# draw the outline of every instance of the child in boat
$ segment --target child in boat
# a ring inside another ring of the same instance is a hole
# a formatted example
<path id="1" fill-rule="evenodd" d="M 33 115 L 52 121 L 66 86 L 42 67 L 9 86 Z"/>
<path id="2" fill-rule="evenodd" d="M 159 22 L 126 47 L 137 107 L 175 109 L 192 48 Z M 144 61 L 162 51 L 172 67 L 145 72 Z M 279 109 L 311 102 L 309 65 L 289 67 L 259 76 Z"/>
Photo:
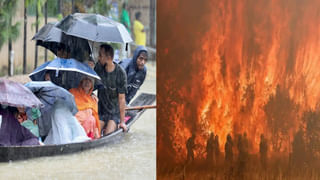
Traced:
<path id="1" fill-rule="evenodd" d="M 26 113 L 26 109 L 21 107 L 18 107 L 17 119 L 21 125 L 28 129 L 29 131 L 37 137 L 39 137 L 39 130 L 38 126 L 36 122 L 36 118 L 37 120 L 41 115 L 41 114 L 40 110 L 35 108 L 28 108 Z"/>
<path id="2" fill-rule="evenodd" d="M 30 145 L 39 145 L 40 143 L 37 137 L 33 135 L 30 131 L 21 125 L 17 119 L 18 112 L 17 108 L 13 107 L 2 107 L 2 105 L 0 105 L 0 114 L 1 118 L 0 131 L 0 146 L 9 146 Z"/>
<path id="3" fill-rule="evenodd" d="M 93 96 L 92 98 L 92 93 L 94 85 L 94 80 L 86 76 L 81 79 L 79 86 L 77 88 L 69 89 L 70 93 L 74 95 L 75 100 L 78 110 L 79 110 L 77 114 L 75 115 L 78 120 L 82 126 L 85 130 L 88 136 L 92 139 L 99 138 L 100 136 L 100 125 L 98 113 L 98 106 L 97 101 Z"/>
<path id="4" fill-rule="evenodd" d="M 27 115 L 25 111 L 25 108 L 20 107 L 16 108 L 18 109 L 17 118 L 17 120 L 21 123 L 22 123 L 27 120 Z"/>
<path id="5" fill-rule="evenodd" d="M 37 137 L 39 137 L 39 128 L 37 124 L 38 119 L 40 118 L 41 114 L 40 110 L 36 108 L 30 108 L 32 109 L 28 109 L 28 111 L 26 113 L 28 118 L 26 118 L 28 119 L 24 121 L 20 124 L 26 128 Z"/>

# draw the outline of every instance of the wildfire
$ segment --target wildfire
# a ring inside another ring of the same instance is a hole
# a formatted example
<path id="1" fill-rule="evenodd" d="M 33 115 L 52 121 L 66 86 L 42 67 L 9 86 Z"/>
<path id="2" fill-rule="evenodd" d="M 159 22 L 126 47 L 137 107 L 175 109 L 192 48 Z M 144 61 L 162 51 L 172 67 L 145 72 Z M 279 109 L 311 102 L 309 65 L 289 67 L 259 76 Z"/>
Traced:
<path id="1" fill-rule="evenodd" d="M 165 141 L 163 136 L 159 136 L 161 141 L 158 145 L 159 149 L 171 145 L 175 161 L 182 161 L 186 159 L 186 141 L 194 131 L 196 135 L 196 142 L 195 154 L 196 158 L 203 158 L 209 133 L 213 132 L 219 136 L 220 148 L 223 153 L 227 134 L 231 134 L 234 138 L 238 134 L 247 133 L 250 144 L 250 153 L 257 153 L 259 146 L 260 135 L 264 134 L 271 142 L 273 151 L 290 151 L 290 144 L 283 142 L 292 140 L 299 127 L 305 125 L 302 117 L 304 112 L 319 109 L 320 95 L 320 72 L 318 68 L 320 64 L 320 1 L 303 1 L 267 0 L 256 1 L 252 0 L 240 1 L 225 0 L 221 1 L 206 1 L 201 4 L 204 10 L 197 12 L 206 14 L 206 19 L 190 20 L 194 26 L 172 26 L 183 17 L 189 17 L 188 13 L 196 12 L 177 12 L 174 19 L 168 20 L 175 35 L 169 36 L 163 44 L 168 53 L 158 54 L 161 64 L 159 64 L 159 99 L 161 109 L 158 114 L 158 134 L 163 135 L 164 133 L 170 137 L 170 141 Z M 163 72 L 162 63 L 170 63 L 172 67 Z M 170 6 L 168 0 L 163 2 L 159 9 Z M 184 41 L 193 44 L 191 50 L 185 47 Z M 179 39 L 170 43 L 170 37 L 172 42 L 180 32 Z M 166 10 L 169 16 L 173 14 L 171 10 Z M 198 38 L 186 36 L 193 33 Z M 189 51 L 188 56 L 180 54 Z M 163 24 L 159 20 L 159 28 Z M 180 59 L 187 56 L 189 59 Z M 162 47 L 160 41 L 158 46 Z M 171 123 L 162 123 L 166 121 Z"/>

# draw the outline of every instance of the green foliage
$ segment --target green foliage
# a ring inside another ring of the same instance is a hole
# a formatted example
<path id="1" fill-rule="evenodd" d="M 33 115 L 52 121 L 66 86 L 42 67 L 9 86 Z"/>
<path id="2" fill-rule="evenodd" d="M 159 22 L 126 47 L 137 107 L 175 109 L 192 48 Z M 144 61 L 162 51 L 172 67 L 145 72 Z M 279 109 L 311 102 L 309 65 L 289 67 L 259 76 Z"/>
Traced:
<path id="1" fill-rule="evenodd" d="M 18 0 L 0 0 L 0 45 L 0 49 L 2 48 L 3 44 L 9 40 L 10 38 L 13 42 L 14 41 L 18 38 L 19 34 L 19 31 L 20 23 L 18 22 L 14 24 L 12 24 L 12 17 L 14 17 L 16 12 Z"/>
<path id="2" fill-rule="evenodd" d="M 63 15 L 60 13 L 56 16 L 58 20 L 59 21 L 63 19 Z"/>
<path id="3" fill-rule="evenodd" d="M 32 23 L 32 28 L 35 28 L 33 27 L 37 25 L 35 24 L 40 24 L 40 20 L 42 19 L 44 15 L 43 14 L 42 9 L 44 6 L 47 0 L 28 0 L 28 3 L 26 3 L 28 9 L 28 11 L 30 7 L 33 7 L 35 10 L 35 14 L 37 10 L 38 14 L 38 18 L 35 23 Z"/>
<path id="4" fill-rule="evenodd" d="M 47 2 L 47 9 L 48 17 L 56 17 L 59 13 L 58 5 L 58 1 L 54 0 L 42 0 L 38 2 L 38 0 L 29 0 L 28 4 L 27 5 L 27 14 L 30 16 L 34 16 L 36 15 L 36 11 L 37 7 L 39 12 L 43 11 L 44 14 L 44 8 L 45 2 Z M 37 6 L 36 4 L 37 2 Z M 41 8 L 42 6 L 43 8 Z"/>
<path id="5" fill-rule="evenodd" d="M 109 12 L 111 8 L 111 6 L 108 2 L 107 0 L 96 0 L 91 9 L 87 10 L 89 11 L 87 12 L 100 14 L 105 16 L 108 15 Z"/>
<path id="6" fill-rule="evenodd" d="M 121 49 L 121 44 L 117 43 L 109 43 L 115 50 L 118 49 L 118 50 Z"/>
<path id="7" fill-rule="evenodd" d="M 58 1 L 56 0 L 47 0 L 47 6 L 48 16 L 51 17 L 55 17 L 59 14 Z"/>

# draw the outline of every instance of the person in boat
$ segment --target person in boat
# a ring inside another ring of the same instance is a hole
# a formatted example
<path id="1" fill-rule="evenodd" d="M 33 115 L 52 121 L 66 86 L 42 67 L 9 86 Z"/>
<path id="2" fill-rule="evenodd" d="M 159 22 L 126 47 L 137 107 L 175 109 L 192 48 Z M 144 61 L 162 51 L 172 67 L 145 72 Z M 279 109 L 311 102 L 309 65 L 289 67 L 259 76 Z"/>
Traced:
<path id="1" fill-rule="evenodd" d="M 32 109 L 28 109 L 26 113 L 28 118 L 27 119 L 27 120 L 21 123 L 21 125 L 28 129 L 32 133 L 37 137 L 39 137 L 39 128 L 37 124 L 38 119 L 40 118 L 41 114 L 40 110 L 36 108 L 30 108 Z"/>
<path id="2" fill-rule="evenodd" d="M 126 59 L 118 63 L 121 65 L 121 66 L 125 71 L 127 75 L 127 92 L 125 96 L 126 98 L 126 104 L 130 104 L 129 103 L 133 98 L 143 83 L 145 79 L 147 71 L 147 69 L 145 65 L 148 59 L 148 53 L 147 49 L 143 46 L 138 46 L 134 53 L 133 57 L 130 59 Z"/>
<path id="3" fill-rule="evenodd" d="M 98 105 L 99 116 L 102 121 L 101 124 L 102 130 L 104 133 L 104 135 L 108 134 L 114 131 L 118 128 L 122 128 L 126 133 L 127 127 L 125 123 L 125 95 L 127 91 L 127 79 L 125 71 L 120 67 L 117 63 L 113 62 L 114 50 L 110 45 L 104 44 L 100 46 L 98 61 L 95 67 L 96 73 L 100 76 L 103 87 L 98 89 L 98 96 L 99 100 Z"/>
<path id="4" fill-rule="evenodd" d="M 44 79 L 42 80 L 46 81 L 50 81 L 55 84 L 59 86 L 63 85 L 62 84 L 62 72 L 58 72 L 57 77 L 56 75 L 56 71 L 54 70 L 47 70 L 45 73 Z"/>
<path id="5" fill-rule="evenodd" d="M 79 142 L 83 142 L 89 140 L 90 140 L 85 131 L 71 111 L 64 101 L 60 99 L 55 102 L 55 103 L 52 108 L 51 113 L 51 119 L 52 127 L 49 132 L 44 142 L 46 144 L 63 144 Z"/>
<path id="6" fill-rule="evenodd" d="M 94 85 L 94 80 L 88 76 L 84 76 L 80 82 L 78 88 L 73 88 L 69 90 L 72 95 L 73 93 L 78 110 L 78 113 L 75 115 L 78 120 L 86 132 L 88 137 L 92 139 L 99 138 L 100 136 L 100 125 L 98 113 L 98 104 L 97 100 L 93 97 L 92 98 L 92 93 Z"/>
<path id="7" fill-rule="evenodd" d="M 58 73 L 57 75 L 55 70 L 47 70 L 46 73 L 45 78 L 46 82 L 48 80 L 52 81 L 55 84 L 59 86 L 62 86 L 62 73 Z M 57 46 L 57 52 L 56 54 L 58 58 L 61 58 L 66 59 L 70 58 L 70 48 L 64 44 L 63 43 L 59 43 Z"/>
<path id="8" fill-rule="evenodd" d="M 73 86 L 74 86 L 74 79 L 80 77 L 69 77 L 71 73 L 63 72 L 60 71 L 58 73 L 56 70 L 47 70 L 46 73 L 45 80 L 49 79 L 49 80 L 55 84 L 68 90 Z M 56 54 L 58 58 L 69 59 L 71 55 L 71 51 L 69 47 L 66 45 L 62 43 L 59 43 L 57 47 L 57 52 Z"/>
<path id="9" fill-rule="evenodd" d="M 36 120 L 37 119 L 41 116 L 41 112 L 38 109 L 34 108 L 28 108 L 26 112 L 26 109 L 21 107 L 17 107 L 18 111 L 17 115 L 17 119 L 21 125 L 28 129 L 29 131 L 37 137 L 39 137 L 39 129 Z"/>
<path id="10" fill-rule="evenodd" d="M 21 123 L 22 123 L 27 120 L 28 116 L 27 118 L 27 115 L 25 111 L 25 108 L 21 107 L 17 107 L 18 111 L 17 116 L 17 120 Z"/>
<path id="11" fill-rule="evenodd" d="M 66 45 L 62 43 L 60 43 L 57 47 L 57 57 L 61 58 L 68 59 L 70 58 L 71 52 L 70 48 Z"/>
<path id="12" fill-rule="evenodd" d="M 49 111 L 43 112 L 41 108 L 40 110 L 41 116 L 40 115 L 37 119 L 37 122 L 39 130 L 39 138 L 40 136 L 43 142 L 46 138 L 52 126 L 51 117 L 51 115 L 52 111 Z M 47 71 L 45 74 L 45 81 L 51 81 L 51 73 Z"/>
<path id="13" fill-rule="evenodd" d="M 39 142 L 37 137 L 33 135 L 30 131 L 21 125 L 17 119 L 18 111 L 19 110 L 15 107 L 6 107 L 2 105 L 0 105 L 0 114 L 2 121 L 1 119 L 0 130 L 0 146 L 10 146 L 31 145 L 40 145 L 40 142 Z"/>
<path id="14" fill-rule="evenodd" d="M 95 65 L 95 64 L 94 60 L 90 57 L 86 62 L 86 64 L 89 64 L 87 65 L 93 69 L 94 69 Z"/>

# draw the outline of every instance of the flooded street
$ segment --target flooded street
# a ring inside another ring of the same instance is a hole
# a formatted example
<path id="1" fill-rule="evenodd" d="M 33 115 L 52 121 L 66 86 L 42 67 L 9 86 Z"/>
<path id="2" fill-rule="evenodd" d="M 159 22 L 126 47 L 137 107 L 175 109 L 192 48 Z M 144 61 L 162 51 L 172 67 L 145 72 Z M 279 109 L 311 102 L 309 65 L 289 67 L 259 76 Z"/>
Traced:
<path id="1" fill-rule="evenodd" d="M 156 109 L 150 109 L 145 111 L 143 115 L 133 124 L 129 132 L 118 137 L 106 146 L 68 155 L 51 157 L 46 157 L 22 161 L 5 163 L 0 163 L 0 179 L 147 179 L 145 180 L 155 179 L 156 175 Z M 138 93 L 143 92 L 156 93 L 156 69 L 155 62 L 148 62 L 147 66 L 148 70 L 147 76 L 145 81 Z"/>

